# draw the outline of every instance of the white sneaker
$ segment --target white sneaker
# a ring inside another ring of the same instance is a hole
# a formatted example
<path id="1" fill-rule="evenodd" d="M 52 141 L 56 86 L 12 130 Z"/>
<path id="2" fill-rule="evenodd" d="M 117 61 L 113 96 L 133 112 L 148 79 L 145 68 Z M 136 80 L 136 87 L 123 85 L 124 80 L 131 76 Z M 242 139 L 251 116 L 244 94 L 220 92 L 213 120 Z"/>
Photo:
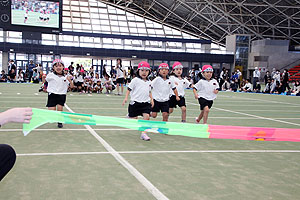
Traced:
<path id="1" fill-rule="evenodd" d="M 197 116 L 195 119 L 195 123 L 198 124 L 200 123 L 200 120 L 199 122 Z"/>
<path id="2" fill-rule="evenodd" d="M 140 139 L 147 141 L 150 141 L 150 137 L 144 132 L 143 131 L 140 137 Z"/>

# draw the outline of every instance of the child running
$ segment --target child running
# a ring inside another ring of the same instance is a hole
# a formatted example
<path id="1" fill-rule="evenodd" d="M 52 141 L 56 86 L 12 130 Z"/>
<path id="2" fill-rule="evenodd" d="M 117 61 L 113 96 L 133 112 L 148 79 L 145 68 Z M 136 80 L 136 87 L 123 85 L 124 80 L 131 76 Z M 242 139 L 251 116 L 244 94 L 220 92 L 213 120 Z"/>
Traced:
<path id="1" fill-rule="evenodd" d="M 178 92 L 178 95 L 180 99 L 179 102 L 176 98 L 174 91 L 171 92 L 171 96 L 169 102 L 169 113 L 170 115 L 177 106 L 178 105 L 181 109 L 182 113 L 181 118 L 182 116 L 182 122 L 186 122 L 186 110 L 185 97 L 185 92 L 184 90 L 192 85 L 186 78 L 182 78 L 183 67 L 181 63 L 179 62 L 175 62 L 172 67 L 173 69 L 172 73 L 174 74 L 170 76 L 170 80 L 174 83 Z"/>
<path id="2" fill-rule="evenodd" d="M 201 113 L 200 114 L 196 119 L 196 123 L 199 123 L 203 117 L 203 124 L 207 124 L 208 116 L 210 109 L 211 108 L 213 104 L 213 100 L 216 99 L 217 95 L 219 91 L 219 86 L 218 82 L 214 79 L 212 78 L 213 70 L 212 66 L 210 65 L 203 65 L 202 70 L 203 78 L 196 83 L 193 90 L 195 97 L 195 99 L 198 99 L 200 106 Z"/>
<path id="3" fill-rule="evenodd" d="M 64 67 L 64 62 L 60 59 L 55 59 L 53 62 L 53 69 L 52 67 L 53 72 L 49 73 L 46 78 L 46 80 L 48 83 L 47 91 L 48 93 L 48 97 L 47 106 L 49 110 L 52 110 L 63 111 L 63 107 L 66 101 L 66 94 L 68 89 L 69 83 L 72 89 L 73 87 L 73 83 L 71 79 L 73 77 L 69 76 L 65 76 L 63 71 Z M 58 123 L 58 128 L 62 128 L 63 124 L 62 123 Z"/>
<path id="4" fill-rule="evenodd" d="M 149 120 L 150 116 L 151 108 L 151 104 L 153 107 L 153 101 L 151 93 L 151 85 L 150 87 L 151 82 L 149 81 L 148 77 L 150 73 L 150 66 L 147 62 L 143 61 L 139 63 L 137 73 L 137 77 L 134 78 L 130 83 L 123 102 L 122 105 L 124 106 L 128 99 L 128 95 L 130 94 L 130 102 L 128 108 L 128 114 L 129 118 L 133 118 L 137 120 L 138 116 L 143 116 L 144 121 L 145 120 Z M 140 139 L 147 141 L 150 141 L 150 137 L 145 133 L 147 132 L 142 132 Z"/>
<path id="5" fill-rule="evenodd" d="M 155 118 L 157 117 L 157 112 L 162 112 L 163 120 L 164 121 L 168 121 L 169 112 L 169 108 L 170 90 L 173 90 L 177 101 L 180 101 L 176 87 L 175 83 L 170 80 L 168 75 L 169 71 L 169 65 L 165 63 L 161 63 L 158 68 L 159 73 L 157 77 L 152 81 L 151 85 L 152 89 L 152 93 L 154 101 L 154 106 L 152 109 L 152 117 Z"/>

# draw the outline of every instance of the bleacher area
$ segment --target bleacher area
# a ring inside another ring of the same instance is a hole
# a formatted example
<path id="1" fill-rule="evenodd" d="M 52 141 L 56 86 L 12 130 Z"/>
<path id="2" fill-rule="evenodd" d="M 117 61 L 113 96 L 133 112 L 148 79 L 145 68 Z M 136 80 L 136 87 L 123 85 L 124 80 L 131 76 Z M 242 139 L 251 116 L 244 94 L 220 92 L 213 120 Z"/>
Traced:
<path id="1" fill-rule="evenodd" d="M 290 81 L 300 81 L 300 65 L 296 66 L 290 69 L 289 71 L 290 77 Z"/>

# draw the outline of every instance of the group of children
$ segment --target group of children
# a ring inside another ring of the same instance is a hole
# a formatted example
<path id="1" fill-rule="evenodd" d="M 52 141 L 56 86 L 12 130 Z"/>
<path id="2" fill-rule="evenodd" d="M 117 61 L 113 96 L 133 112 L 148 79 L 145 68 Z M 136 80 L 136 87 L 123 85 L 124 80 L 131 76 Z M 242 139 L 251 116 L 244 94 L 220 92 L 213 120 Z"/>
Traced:
<path id="1" fill-rule="evenodd" d="M 128 117 L 137 119 L 138 116 L 143 116 L 143 120 L 148 120 L 152 117 L 157 118 L 157 113 L 162 112 L 163 121 L 168 121 L 169 116 L 178 105 L 181 109 L 182 122 L 186 122 L 186 116 L 185 89 L 193 86 L 186 78 L 182 78 L 183 67 L 180 62 L 175 62 L 172 67 L 172 72 L 170 77 L 169 74 L 169 66 L 165 63 L 160 64 L 158 68 L 158 75 L 154 80 L 150 81 L 148 78 L 151 70 L 150 65 L 144 61 L 138 64 L 137 76 L 133 79 L 129 85 L 122 105 L 126 104 L 130 93 L 131 99 L 128 108 Z M 203 117 L 203 124 L 207 124 L 208 115 L 209 111 L 218 92 L 219 88 L 218 82 L 214 79 L 212 79 L 213 68 L 209 64 L 202 67 L 203 79 L 200 80 L 194 85 L 193 90 L 195 97 L 199 101 L 201 113 L 196 119 L 196 123 L 200 122 Z M 142 132 L 141 137 L 142 140 L 149 141 L 150 137 L 144 132 Z"/>
<path id="2" fill-rule="evenodd" d="M 175 62 L 172 67 L 172 72 L 169 77 L 169 65 L 166 63 L 161 63 L 158 68 L 158 76 L 150 82 L 149 77 L 151 70 L 149 63 L 143 61 L 139 63 L 136 77 L 132 79 L 130 83 L 122 104 L 123 106 L 128 101 L 128 97 L 130 94 L 130 100 L 128 108 L 128 117 L 137 119 L 139 115 L 142 116 L 144 120 L 149 120 L 151 117 L 156 118 L 158 113 L 162 112 L 163 121 L 168 121 L 169 116 L 178 105 L 181 109 L 182 116 L 182 122 L 186 122 L 186 116 L 185 89 L 189 87 L 193 87 L 193 91 L 196 99 L 199 101 L 201 113 L 196 119 L 196 123 L 200 122 L 203 117 L 203 124 L 207 124 L 208 114 L 210 109 L 213 104 L 213 101 L 216 97 L 219 90 L 219 85 L 217 81 L 212 78 L 213 70 L 212 66 L 208 65 L 203 65 L 202 70 L 203 78 L 197 82 L 194 86 L 185 78 L 182 77 L 183 67 L 180 62 Z M 49 73 L 46 78 L 48 85 L 47 89 L 48 95 L 48 99 L 47 106 L 49 110 L 55 110 L 62 111 L 66 100 L 66 95 L 69 85 L 72 89 L 74 87 L 72 79 L 72 75 L 68 74 L 67 70 L 64 70 L 64 64 L 62 60 L 58 59 L 53 61 L 53 72 Z M 74 79 L 75 84 L 79 87 L 83 85 L 83 77 L 80 75 Z M 141 137 L 142 140 L 149 141 L 150 139 L 146 132 L 142 132 Z M 63 127 L 62 123 L 58 123 L 59 128 Z M 95 82 L 98 83 L 97 79 Z"/>

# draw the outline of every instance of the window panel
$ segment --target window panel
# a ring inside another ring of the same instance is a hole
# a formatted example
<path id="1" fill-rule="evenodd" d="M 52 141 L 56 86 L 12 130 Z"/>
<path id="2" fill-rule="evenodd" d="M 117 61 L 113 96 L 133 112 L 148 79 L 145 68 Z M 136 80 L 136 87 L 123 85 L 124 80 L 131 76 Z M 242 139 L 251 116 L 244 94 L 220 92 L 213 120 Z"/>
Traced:
<path id="1" fill-rule="evenodd" d="M 98 13 L 98 9 L 96 8 L 91 7 L 90 10 L 91 13 Z"/>
<path id="2" fill-rule="evenodd" d="M 94 25 L 92 26 L 93 30 L 101 30 L 101 26 L 97 25 Z"/>
<path id="3" fill-rule="evenodd" d="M 71 18 L 69 17 L 63 17 L 63 22 L 71 22 Z"/>
<path id="4" fill-rule="evenodd" d="M 99 8 L 99 13 L 102 13 L 107 14 L 107 12 L 108 12 L 106 8 Z"/>
<path id="5" fill-rule="evenodd" d="M 70 6 L 68 5 L 63 5 L 63 10 L 70 10 Z"/>
<path id="6" fill-rule="evenodd" d="M 73 28 L 76 29 L 81 29 L 81 24 L 73 24 Z"/>
<path id="7" fill-rule="evenodd" d="M 91 13 L 91 18 L 98 19 L 99 19 L 99 14 L 93 13 Z"/>
<path id="8" fill-rule="evenodd" d="M 81 23 L 81 22 L 80 18 L 73 18 L 73 22 L 77 23 Z"/>
<path id="9" fill-rule="evenodd" d="M 89 11 L 88 7 L 80 7 L 80 10 L 83 12 L 89 12 Z"/>
<path id="10" fill-rule="evenodd" d="M 79 2 L 77 1 L 71 1 L 71 5 L 79 5 Z"/>
<path id="11" fill-rule="evenodd" d="M 63 16 L 71 16 L 70 12 L 66 11 L 63 11 Z"/>
<path id="12" fill-rule="evenodd" d="M 82 28 L 86 30 L 91 30 L 91 25 L 89 24 L 82 24 Z"/>
<path id="13" fill-rule="evenodd" d="M 79 11 L 79 7 L 75 6 L 72 6 L 71 10 L 72 8 L 72 12 L 75 11 Z"/>
<path id="14" fill-rule="evenodd" d="M 110 24 L 113 26 L 119 26 L 119 25 L 118 21 L 110 21 Z"/>
<path id="15" fill-rule="evenodd" d="M 88 18 L 90 18 L 90 13 L 82 13 L 81 11 L 81 17 Z"/>
<path id="16" fill-rule="evenodd" d="M 82 23 L 89 24 L 90 24 L 90 19 L 82 19 Z"/>
<path id="17" fill-rule="evenodd" d="M 62 27 L 65 28 L 72 28 L 72 24 L 70 23 L 62 23 Z"/>
<path id="18" fill-rule="evenodd" d="M 78 12 L 72 12 L 72 16 L 75 17 L 80 17 L 80 13 Z"/>

